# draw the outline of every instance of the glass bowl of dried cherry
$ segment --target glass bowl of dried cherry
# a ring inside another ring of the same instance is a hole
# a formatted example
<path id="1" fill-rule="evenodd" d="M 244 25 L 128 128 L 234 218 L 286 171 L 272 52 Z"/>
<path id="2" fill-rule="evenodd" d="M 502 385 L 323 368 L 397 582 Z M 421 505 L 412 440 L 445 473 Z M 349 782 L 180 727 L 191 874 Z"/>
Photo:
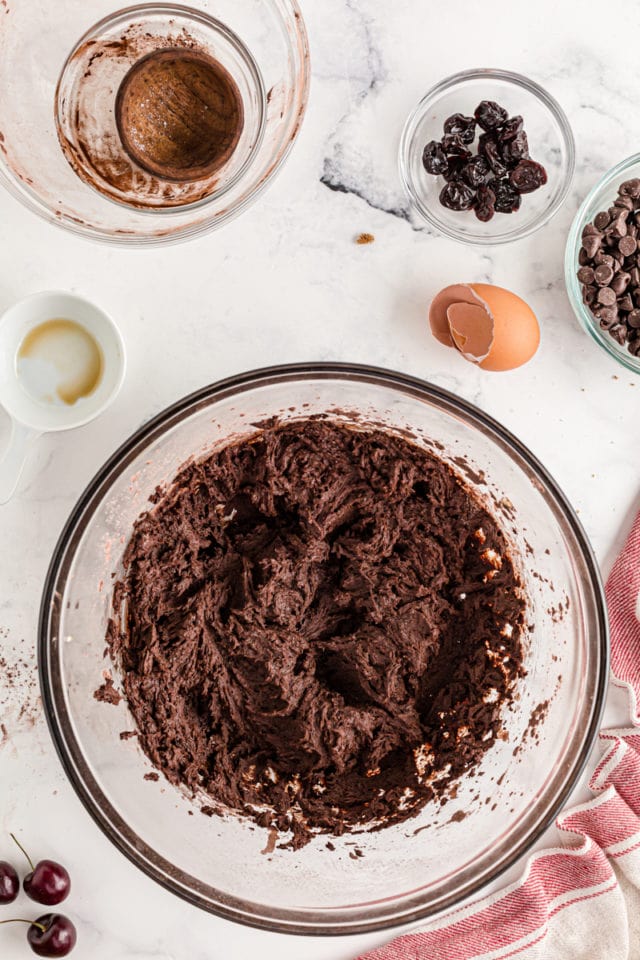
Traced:
<path id="1" fill-rule="evenodd" d="M 575 165 L 575 141 L 565 113 L 553 97 L 533 80 L 509 71 L 481 68 L 460 72 L 441 81 L 424 96 L 409 117 L 402 134 L 399 154 L 400 178 L 415 211 L 425 222 L 446 236 L 466 243 L 487 245 L 510 242 L 532 234 L 552 218 L 567 195 Z"/>

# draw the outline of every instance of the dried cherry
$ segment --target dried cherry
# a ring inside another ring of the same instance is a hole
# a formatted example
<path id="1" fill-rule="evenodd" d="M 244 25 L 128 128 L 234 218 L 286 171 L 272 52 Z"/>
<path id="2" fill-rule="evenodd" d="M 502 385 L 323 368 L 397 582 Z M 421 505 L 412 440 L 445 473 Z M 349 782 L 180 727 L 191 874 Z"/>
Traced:
<path id="1" fill-rule="evenodd" d="M 450 181 L 454 179 L 460 179 L 462 175 L 462 171 L 467 163 L 468 162 L 467 158 L 461 157 L 453 156 L 448 158 L 448 166 L 447 170 L 443 175 L 446 181 Z"/>
<path id="2" fill-rule="evenodd" d="M 532 192 L 536 190 L 547 182 L 547 176 L 545 168 L 541 164 L 529 159 L 522 159 L 510 173 L 510 181 L 512 185 L 520 194 L 524 194 Z"/>
<path id="3" fill-rule="evenodd" d="M 483 100 L 479 104 L 474 113 L 474 117 L 481 128 L 486 131 L 493 130 L 503 125 L 508 117 L 507 111 L 494 101 Z"/>
<path id="4" fill-rule="evenodd" d="M 444 186 L 440 194 L 440 203 L 449 209 L 456 211 L 461 211 L 471 209 L 475 200 L 475 194 L 474 190 L 461 180 L 456 179 L 449 182 Z"/>
<path id="5" fill-rule="evenodd" d="M 444 122 L 444 134 L 454 134 L 459 135 L 464 144 L 469 144 L 474 141 L 475 135 L 476 123 L 474 117 L 469 117 L 459 113 L 456 113 L 447 118 Z"/>
<path id="6" fill-rule="evenodd" d="M 441 144 L 437 141 L 431 140 L 424 148 L 422 158 L 423 166 L 428 173 L 434 175 L 444 174 L 448 168 L 448 161 Z"/>
<path id="7" fill-rule="evenodd" d="M 506 165 L 503 161 L 499 145 L 494 139 L 488 139 L 484 145 L 484 155 L 489 165 L 495 176 L 499 178 L 503 176 L 507 173 L 508 169 Z"/>
<path id="8" fill-rule="evenodd" d="M 472 158 L 466 162 L 461 171 L 462 178 L 473 188 L 477 188 L 486 183 L 492 174 L 488 163 L 483 156 L 478 156 Z"/>
<path id="9" fill-rule="evenodd" d="M 526 133 L 523 129 L 513 138 L 502 143 L 502 156 L 505 163 L 509 166 L 514 166 L 522 159 L 529 159 L 528 141 Z"/>
<path id="10" fill-rule="evenodd" d="M 497 134 L 497 139 L 500 141 L 507 141 L 512 139 L 523 131 L 523 116 L 518 115 L 509 119 L 500 129 Z"/>
<path id="11" fill-rule="evenodd" d="M 520 208 L 521 198 L 518 192 L 510 182 L 507 177 L 498 180 L 492 181 L 491 188 L 495 195 L 495 208 L 496 212 L 508 214 L 515 212 Z"/>
<path id="12" fill-rule="evenodd" d="M 459 156 L 467 158 L 471 157 L 471 152 L 467 147 L 460 136 L 457 134 L 446 133 L 442 139 L 442 147 L 445 153 L 449 156 Z"/>
<path id="13" fill-rule="evenodd" d="M 495 213 L 495 204 L 496 196 L 491 186 L 483 185 L 478 188 L 474 208 L 475 217 L 482 222 L 487 222 L 492 219 Z"/>

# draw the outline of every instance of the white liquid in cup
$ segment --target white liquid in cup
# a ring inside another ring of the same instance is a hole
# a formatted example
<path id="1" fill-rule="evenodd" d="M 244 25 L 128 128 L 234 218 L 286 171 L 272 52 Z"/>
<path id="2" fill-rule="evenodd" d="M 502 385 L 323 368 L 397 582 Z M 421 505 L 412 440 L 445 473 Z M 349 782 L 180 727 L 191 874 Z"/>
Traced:
<path id="1" fill-rule="evenodd" d="M 16 372 L 22 387 L 37 401 L 45 403 L 74 405 L 93 393 L 102 378 L 104 366 L 103 353 L 95 338 L 82 326 L 74 321 L 62 318 L 56 318 L 39 323 L 24 338 L 17 353 Z"/>

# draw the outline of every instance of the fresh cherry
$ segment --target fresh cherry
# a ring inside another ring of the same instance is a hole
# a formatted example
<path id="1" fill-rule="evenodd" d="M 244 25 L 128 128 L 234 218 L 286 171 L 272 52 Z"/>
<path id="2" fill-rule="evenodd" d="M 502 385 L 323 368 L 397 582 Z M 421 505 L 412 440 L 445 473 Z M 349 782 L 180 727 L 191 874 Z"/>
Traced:
<path id="1" fill-rule="evenodd" d="M 28 924 L 27 939 L 32 951 L 39 956 L 50 958 L 58 958 L 67 956 L 76 944 L 77 936 L 75 926 L 66 916 L 59 914 L 46 914 L 33 921 L 18 918 L 10 920 L 0 921 L 0 924 L 19 922 Z"/>
<path id="2" fill-rule="evenodd" d="M 0 905 L 5 905 L 13 902 L 18 896 L 20 885 L 17 872 L 11 864 L 5 861 L 0 861 Z"/>
<path id="3" fill-rule="evenodd" d="M 23 887 L 26 894 L 36 902 L 46 905 L 56 905 L 60 903 L 68 896 L 70 889 L 70 878 L 68 873 L 62 865 L 50 860 L 43 860 L 38 862 L 32 872 L 23 879 Z"/>
<path id="4" fill-rule="evenodd" d="M 60 914 L 50 913 L 40 917 L 30 925 L 27 934 L 27 939 L 33 952 L 39 956 L 53 958 L 64 957 L 68 955 L 75 946 L 77 938 L 76 928 L 69 918 Z"/>
<path id="5" fill-rule="evenodd" d="M 71 884 L 68 872 L 61 864 L 51 860 L 41 860 L 34 866 L 33 862 L 15 836 L 11 834 L 13 840 L 23 852 L 32 870 L 23 880 L 23 887 L 25 892 L 30 898 L 39 903 L 50 906 L 59 904 L 68 896 Z"/>

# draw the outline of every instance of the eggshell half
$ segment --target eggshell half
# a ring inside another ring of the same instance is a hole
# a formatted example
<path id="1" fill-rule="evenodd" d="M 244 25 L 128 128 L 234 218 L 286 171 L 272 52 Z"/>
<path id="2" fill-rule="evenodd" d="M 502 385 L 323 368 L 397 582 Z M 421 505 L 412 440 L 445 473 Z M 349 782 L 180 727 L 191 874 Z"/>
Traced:
<path id="1" fill-rule="evenodd" d="M 455 346 L 451 331 L 447 312 L 450 307 L 456 304 L 468 304 L 474 306 L 482 305 L 482 301 L 469 284 L 453 284 L 440 291 L 432 300 L 429 310 L 429 321 L 431 330 L 434 336 L 438 341 L 446 346 L 453 347 Z M 489 351 L 491 344 L 489 344 L 484 355 Z"/>
<path id="2" fill-rule="evenodd" d="M 447 315 L 451 336 L 455 345 L 465 358 L 475 363 L 479 363 L 488 357 L 494 344 L 494 320 L 487 307 L 458 302 L 451 305 L 447 311 Z"/>
<path id="3" fill-rule="evenodd" d="M 494 323 L 493 340 L 487 353 L 478 365 L 483 369 L 493 371 L 503 371 L 517 368 L 531 359 L 537 350 L 540 342 L 540 330 L 537 318 L 527 303 L 515 294 L 501 287 L 485 284 L 471 284 L 472 289 L 487 306 L 492 314 Z M 466 350 L 471 349 L 468 343 Z"/>

